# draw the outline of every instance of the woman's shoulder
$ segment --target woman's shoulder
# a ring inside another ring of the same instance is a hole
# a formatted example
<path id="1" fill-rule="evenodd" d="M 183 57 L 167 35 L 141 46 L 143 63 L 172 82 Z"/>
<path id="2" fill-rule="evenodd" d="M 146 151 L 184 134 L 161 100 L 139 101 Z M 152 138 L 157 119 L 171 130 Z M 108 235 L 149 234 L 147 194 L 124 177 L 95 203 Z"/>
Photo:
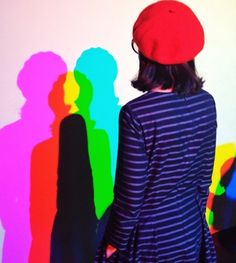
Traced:
<path id="1" fill-rule="evenodd" d="M 206 89 L 203 89 L 201 90 L 196 94 L 195 95 L 196 98 L 200 100 L 205 100 L 211 103 L 215 104 L 215 101 L 213 96 L 210 92 L 205 90 Z"/>
<path id="2" fill-rule="evenodd" d="M 212 94 L 208 91 L 204 89 L 203 89 L 200 91 L 204 94 L 206 94 L 204 95 L 210 98 L 213 100 L 214 100 L 214 98 Z"/>
<path id="3" fill-rule="evenodd" d="M 126 112 L 145 112 L 149 109 L 154 107 L 156 108 L 160 107 L 162 109 L 170 107 L 174 107 L 174 105 L 178 105 L 177 106 L 187 100 L 192 103 L 203 100 L 207 102 L 215 104 L 215 102 L 214 98 L 211 93 L 205 90 L 206 89 L 201 89 L 201 90 L 194 94 L 188 96 L 180 95 L 174 92 L 162 93 L 164 92 L 147 92 L 131 100 L 124 105 L 122 107 L 121 111 Z"/>

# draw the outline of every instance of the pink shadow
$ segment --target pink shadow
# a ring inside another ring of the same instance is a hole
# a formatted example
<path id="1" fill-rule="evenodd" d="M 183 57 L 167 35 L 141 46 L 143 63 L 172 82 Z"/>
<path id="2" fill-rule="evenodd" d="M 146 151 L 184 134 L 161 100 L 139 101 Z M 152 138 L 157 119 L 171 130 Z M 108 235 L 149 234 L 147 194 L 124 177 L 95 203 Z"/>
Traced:
<path id="1" fill-rule="evenodd" d="M 48 96 L 59 76 L 67 71 L 66 65 L 59 56 L 51 52 L 40 52 L 30 57 L 25 63 L 18 75 L 17 83 L 25 98 L 26 102 L 21 111 L 21 119 L 7 126 L 0 130 L 0 171 L 1 175 L 0 180 L 0 216 L 5 232 L 5 237 L 3 247 L 3 263 L 24 263 L 28 262 L 31 243 L 30 216 L 30 174 L 31 156 L 33 148 L 39 143 L 51 137 L 51 130 L 50 126 L 54 118 L 53 114 L 48 104 Z"/>

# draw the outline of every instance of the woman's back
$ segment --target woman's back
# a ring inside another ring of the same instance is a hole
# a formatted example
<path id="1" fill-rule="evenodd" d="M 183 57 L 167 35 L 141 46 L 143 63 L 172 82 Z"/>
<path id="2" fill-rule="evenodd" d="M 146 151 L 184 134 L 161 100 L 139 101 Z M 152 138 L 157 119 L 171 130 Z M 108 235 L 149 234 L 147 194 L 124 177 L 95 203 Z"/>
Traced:
<path id="1" fill-rule="evenodd" d="M 169 192 L 174 190 L 177 185 L 194 185 L 199 187 L 203 190 L 208 191 L 208 187 L 211 180 L 212 166 L 214 155 L 216 131 L 216 113 L 214 100 L 210 94 L 202 90 L 197 94 L 187 97 L 176 94 L 177 93 L 150 92 L 128 103 L 126 107 L 132 112 L 133 116 L 140 124 L 143 134 L 144 143 L 148 161 L 147 181 L 148 179 L 147 192 L 145 195 L 145 201 L 143 209 L 145 210 L 145 204 L 152 205 L 152 212 L 156 205 L 159 205 Z"/>
<path id="2" fill-rule="evenodd" d="M 216 113 L 214 100 L 210 94 L 202 90 L 197 94 L 186 97 L 172 93 L 150 92 L 128 103 L 123 110 L 127 109 L 132 117 L 139 123 L 143 133 L 144 145 L 148 161 L 148 166 L 146 176 L 146 186 L 138 223 L 133 231 L 133 245 L 136 244 L 133 249 L 129 248 L 129 254 L 135 254 L 135 262 L 198 262 L 201 248 L 204 243 L 207 262 L 214 258 L 214 247 L 205 220 L 205 206 L 208 193 L 208 189 L 211 179 L 214 156 L 216 132 Z M 138 151 L 132 147 L 132 142 L 127 142 L 131 156 L 135 156 L 140 167 L 140 157 Z M 143 166 L 139 171 L 136 166 L 133 170 L 133 179 L 139 181 Z M 134 205 L 138 203 L 140 198 L 136 188 L 132 193 L 132 201 Z M 122 168 L 132 172 L 128 161 L 127 166 Z M 134 157 L 131 162 L 136 163 Z"/>
<path id="3" fill-rule="evenodd" d="M 115 195 L 112 210 L 105 237 L 106 241 L 116 247 L 118 251 L 109 258 L 110 262 L 124 263 L 129 262 L 142 263 L 147 262 L 164 263 L 203 262 L 214 263 L 216 259 L 214 247 L 205 219 L 205 208 L 212 171 L 214 156 L 216 133 L 216 117 L 215 104 L 211 95 L 205 91 L 201 90 L 196 94 L 189 96 L 183 96 L 173 92 L 168 93 L 160 92 L 149 92 L 131 101 L 121 108 L 120 119 L 119 151 L 118 155 L 116 181 L 114 191 Z M 107 262 L 98 258 L 96 262 Z"/>

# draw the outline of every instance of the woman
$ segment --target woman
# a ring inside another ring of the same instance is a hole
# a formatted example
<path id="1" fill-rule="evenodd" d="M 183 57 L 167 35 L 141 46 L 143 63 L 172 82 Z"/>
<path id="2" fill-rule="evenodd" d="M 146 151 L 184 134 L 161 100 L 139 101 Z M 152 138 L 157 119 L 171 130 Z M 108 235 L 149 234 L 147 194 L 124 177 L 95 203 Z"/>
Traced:
<path id="1" fill-rule="evenodd" d="M 103 241 L 96 255 L 95 262 L 143 263 L 148 262 L 168 263 L 199 262 L 216 263 L 215 248 L 205 220 L 205 209 L 209 186 L 211 182 L 212 169 L 214 160 L 216 132 L 216 114 L 214 100 L 210 94 L 202 89 L 203 83 L 202 79 L 197 76 L 194 64 L 194 58 L 202 50 L 204 43 L 204 34 L 201 24 L 189 7 L 177 1 L 167 1 L 163 0 L 150 5 L 141 12 L 133 28 L 133 41 L 138 47 L 140 65 L 138 77 L 132 83 L 134 87 L 146 93 L 123 106 L 120 113 L 119 127 L 119 147 L 113 205 Z"/>

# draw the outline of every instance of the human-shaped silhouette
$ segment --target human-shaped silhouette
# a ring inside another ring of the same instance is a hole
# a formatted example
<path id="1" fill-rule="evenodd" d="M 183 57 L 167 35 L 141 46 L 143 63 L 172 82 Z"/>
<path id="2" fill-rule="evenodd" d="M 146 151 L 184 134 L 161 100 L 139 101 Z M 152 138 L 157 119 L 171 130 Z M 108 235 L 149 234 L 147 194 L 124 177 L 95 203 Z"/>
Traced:
<path id="1" fill-rule="evenodd" d="M 84 51 L 78 59 L 76 63 L 75 71 L 82 73 L 88 78 L 91 83 L 93 87 L 93 99 L 90 106 L 90 111 L 91 119 L 95 121 L 95 128 L 104 130 L 107 134 L 109 138 L 109 142 L 111 155 L 111 164 L 112 174 L 113 180 L 115 176 L 116 161 L 117 157 L 118 133 L 118 118 L 120 107 L 118 104 L 118 99 L 115 95 L 114 88 L 114 82 L 116 78 L 118 69 L 117 68 L 117 64 L 113 56 L 106 50 L 102 48 L 98 47 L 99 48 L 91 48 Z"/>
<path id="2" fill-rule="evenodd" d="M 50 263 L 92 263 L 95 254 L 96 222 L 97 221 L 95 213 L 93 189 L 93 182 L 88 150 L 88 146 L 86 125 L 83 117 L 77 112 L 64 118 L 61 123 L 60 128 L 59 158 L 58 167 L 58 180 L 57 203 L 57 212 L 54 223 L 51 240 L 51 252 Z M 78 85 L 73 79 L 75 77 L 69 72 L 64 86 L 65 90 L 65 101 L 71 105 L 71 112 L 78 108 L 74 102 L 80 92 Z M 75 84 L 77 84 L 77 90 Z"/>
<path id="3" fill-rule="evenodd" d="M 66 106 L 64 103 L 64 90 L 63 85 L 66 79 L 67 74 L 62 74 L 53 86 L 48 98 L 48 102 L 55 115 L 51 128 L 52 133 L 51 137 L 35 146 L 32 152 L 31 165 L 31 181 L 30 204 L 30 215 L 32 239 L 29 261 L 29 263 L 40 263 L 49 262 L 50 256 L 50 244 L 53 222 L 56 212 L 57 175 L 58 153 L 59 125 L 62 119 L 67 116 L 71 106 Z"/>
<path id="4" fill-rule="evenodd" d="M 79 112 L 85 120 L 87 129 L 88 137 L 89 154 L 92 171 L 94 191 L 94 201 L 96 209 L 96 215 L 98 220 L 96 240 L 96 245 L 98 244 L 103 234 L 107 219 L 109 215 L 109 207 L 113 199 L 113 185 L 111 171 L 111 155 L 110 150 L 109 139 L 107 134 L 105 130 L 95 128 L 95 121 L 91 119 L 90 114 L 90 105 L 93 98 L 93 87 L 91 83 L 84 74 L 77 71 L 74 71 L 76 80 L 80 87 L 80 95 L 76 101 L 76 103 L 79 108 Z"/>
<path id="5" fill-rule="evenodd" d="M 0 215 L 3 226 L 5 230 L 5 236 L 3 248 L 3 263 L 26 263 L 28 260 L 31 242 L 30 219 L 29 208 L 30 210 L 30 178 L 31 154 L 34 147 L 40 142 L 45 140 L 51 136 L 50 125 L 53 121 L 53 114 L 48 105 L 48 95 L 59 75 L 63 74 L 67 71 L 66 64 L 62 61 L 61 57 L 51 52 L 40 52 L 30 57 L 25 63 L 18 75 L 17 83 L 24 96 L 26 101 L 21 111 L 21 119 L 11 124 L 4 127 L 0 132 L 0 170 L 1 174 L 0 181 Z M 38 218 L 39 222 L 42 219 Z"/>
<path id="6" fill-rule="evenodd" d="M 97 228 L 97 244 L 99 243 L 103 235 L 106 224 L 110 211 L 110 205 L 113 199 L 113 184 L 111 179 L 115 177 L 115 172 L 117 155 L 118 133 L 118 117 L 120 109 L 118 105 L 118 98 L 115 97 L 114 90 L 114 84 L 117 74 L 117 64 L 113 56 L 106 50 L 99 47 L 85 50 L 77 60 L 75 68 L 75 74 L 76 78 L 81 87 L 86 87 L 86 91 L 83 96 L 79 96 L 77 104 L 81 109 L 81 114 L 85 117 L 88 132 L 89 146 L 89 154 L 93 173 L 94 191 L 94 197 L 97 217 L 99 220 Z M 80 84 L 85 81 L 80 73 L 84 74 L 91 84 L 93 96 L 88 97 L 89 85 Z M 85 96 L 90 99 L 89 104 L 85 102 L 88 101 L 82 97 Z"/>

